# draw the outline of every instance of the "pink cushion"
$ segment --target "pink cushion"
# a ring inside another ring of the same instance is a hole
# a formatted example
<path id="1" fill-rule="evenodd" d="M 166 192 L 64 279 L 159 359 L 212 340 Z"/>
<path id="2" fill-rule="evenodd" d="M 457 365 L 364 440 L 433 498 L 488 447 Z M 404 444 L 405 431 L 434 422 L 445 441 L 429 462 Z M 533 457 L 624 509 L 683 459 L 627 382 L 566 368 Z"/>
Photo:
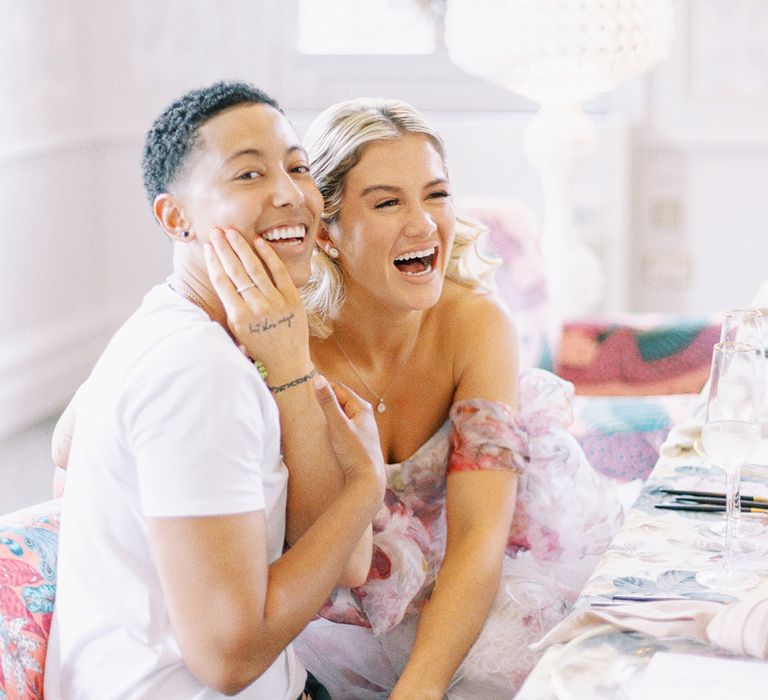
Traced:
<path id="1" fill-rule="evenodd" d="M 567 323 L 564 327 L 556 365 L 557 373 L 573 383 L 578 394 L 599 395 L 649 395 L 695 393 L 700 391 L 708 378 L 713 346 L 719 339 L 720 329 L 719 323 L 712 319 L 677 319 L 667 314 L 633 314 L 580 322 Z"/>
<path id="2" fill-rule="evenodd" d="M 43 672 L 56 588 L 56 569 L 60 503 L 54 500 L 0 517 L 0 697 L 9 700 L 39 700 L 43 695 Z"/>
<path id="3" fill-rule="evenodd" d="M 501 198 L 467 198 L 464 202 L 468 215 L 488 227 L 487 247 L 503 261 L 495 275 L 499 296 L 512 313 L 518 332 L 521 368 L 536 367 L 552 369 L 552 353 L 558 343 L 560 328 L 559 319 L 555 317 L 550 302 L 544 263 L 539 244 L 539 229 L 534 212 L 530 206 L 518 200 Z"/>

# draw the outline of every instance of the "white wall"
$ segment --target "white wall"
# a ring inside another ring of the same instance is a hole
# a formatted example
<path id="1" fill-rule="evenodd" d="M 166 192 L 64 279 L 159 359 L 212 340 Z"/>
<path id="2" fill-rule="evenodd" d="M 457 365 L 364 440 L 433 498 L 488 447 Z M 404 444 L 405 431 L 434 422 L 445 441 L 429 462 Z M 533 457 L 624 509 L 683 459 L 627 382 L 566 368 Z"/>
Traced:
<path id="1" fill-rule="evenodd" d="M 0 26 L 0 212 L 2 219 L 0 236 L 5 254 L 0 257 L 0 296 L 6 303 L 0 306 L 0 433 L 7 432 L 57 405 L 74 377 L 82 375 L 106 329 L 111 328 L 110 309 L 101 303 L 105 279 L 102 260 L 100 235 L 94 225 L 98 209 L 95 196 L 97 167 L 88 104 L 88 54 L 80 22 L 87 13 L 85 3 L 77 0 L 65 6 L 40 2 L 3 4 Z"/>
<path id="2" fill-rule="evenodd" d="M 287 90 L 285 52 L 291 36 L 282 26 L 285 4 L 258 0 L 135 0 L 129 3 L 70 0 L 66 2 L 0 0 L 0 233 L 4 253 L 0 261 L 0 375 L 0 437 L 60 406 L 83 378 L 114 328 L 138 303 L 144 290 L 167 274 L 170 249 L 153 222 L 139 182 L 142 137 L 157 112 L 186 89 L 222 78 L 247 78 L 277 96 L 300 123 L 332 99 L 321 79 L 308 98 Z M 613 295 L 606 307 L 700 313 L 745 303 L 765 275 L 768 159 L 768 79 L 763 80 L 768 57 L 759 38 L 767 35 L 768 11 L 763 0 L 736 0 L 726 3 L 679 1 L 677 50 L 649 79 L 637 79 L 591 107 L 620 111 L 626 118 L 602 117 L 599 146 L 578 182 L 578 216 L 587 234 L 610 247 L 615 279 L 625 281 L 626 296 Z M 438 82 L 415 86 L 410 76 L 387 74 L 380 90 L 397 97 L 399 92 L 428 112 L 446 135 L 454 181 L 458 193 L 519 196 L 541 209 L 538 181 L 521 153 L 518 137 L 527 116 L 502 112 L 474 113 L 462 94 L 455 95 Z M 750 49 L 745 52 L 726 45 L 733 33 Z M 718 22 L 716 12 L 727 3 L 729 16 Z M 344 90 L 339 81 L 328 77 L 332 90 Z M 728 75 L 744 75 L 744 81 L 728 81 Z M 724 78 L 715 68 L 730 64 Z"/>
<path id="3" fill-rule="evenodd" d="M 676 39 L 670 57 L 655 71 L 649 89 L 646 109 L 638 121 L 639 147 L 635 161 L 635 238 L 638 244 L 633 297 L 635 309 L 703 313 L 748 304 L 760 281 L 768 277 L 768 48 L 768 4 L 763 0 L 676 0 Z"/>
<path id="4" fill-rule="evenodd" d="M 169 272 L 170 246 L 154 223 L 141 187 L 140 164 L 143 135 L 155 114 L 172 99 L 188 89 L 224 77 L 262 78 L 253 65 L 267 65 L 254 41 L 253 27 L 262 24 L 266 5 L 239 0 L 210 3 L 164 2 L 102 3 L 95 0 L 70 0 L 66 4 L 34 0 L 22 3 L 0 0 L 0 238 L 5 252 L 0 261 L 0 343 L 0 438 L 62 406 L 86 375 L 113 331 L 138 304 L 144 292 Z"/>

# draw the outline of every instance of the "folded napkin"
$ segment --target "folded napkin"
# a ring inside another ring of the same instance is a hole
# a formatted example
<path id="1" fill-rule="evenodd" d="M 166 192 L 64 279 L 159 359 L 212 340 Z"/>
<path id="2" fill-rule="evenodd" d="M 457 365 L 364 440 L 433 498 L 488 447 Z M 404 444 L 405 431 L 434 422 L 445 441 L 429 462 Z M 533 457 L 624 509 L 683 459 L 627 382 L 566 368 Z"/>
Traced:
<path id="1" fill-rule="evenodd" d="M 768 598 L 758 598 L 727 604 L 717 602 L 694 600 L 673 600 L 626 604 L 604 609 L 588 609 L 572 614 L 556 626 L 539 641 L 530 646 L 532 651 L 539 651 L 554 643 L 566 642 L 597 626 L 609 623 L 621 629 L 640 632 L 659 638 L 686 637 L 719 647 L 740 655 L 748 655 L 760 658 L 768 658 Z"/>
<path id="2" fill-rule="evenodd" d="M 670 431 L 666 439 L 660 449 L 660 455 L 666 457 L 678 457 L 686 454 L 694 449 L 694 443 L 696 439 L 700 438 L 703 422 L 703 416 L 697 415 L 685 422 L 673 427 Z"/>

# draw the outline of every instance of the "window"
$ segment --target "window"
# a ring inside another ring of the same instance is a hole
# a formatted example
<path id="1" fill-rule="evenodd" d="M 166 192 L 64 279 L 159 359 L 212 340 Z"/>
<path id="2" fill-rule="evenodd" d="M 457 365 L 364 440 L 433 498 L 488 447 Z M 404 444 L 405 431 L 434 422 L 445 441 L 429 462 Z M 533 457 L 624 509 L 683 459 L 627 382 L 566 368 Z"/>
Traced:
<path id="1" fill-rule="evenodd" d="M 298 49 L 300 53 L 312 55 L 403 55 L 424 55 L 434 53 L 437 47 L 436 36 L 441 30 L 441 14 L 437 9 L 433 10 L 427 3 L 416 0 L 378 0 L 374 2 L 360 2 L 356 0 L 299 0 L 298 11 Z"/>
<path id="2" fill-rule="evenodd" d="M 269 5 L 268 22 L 274 27 L 282 27 L 283 31 L 272 33 L 270 61 L 277 86 L 274 91 L 286 109 L 315 111 L 340 100 L 364 96 L 382 96 L 403 99 L 423 110 L 496 110 L 531 111 L 535 107 L 532 103 L 501 88 L 468 76 L 451 62 L 443 43 L 443 14 L 448 0 L 284 0 Z"/>

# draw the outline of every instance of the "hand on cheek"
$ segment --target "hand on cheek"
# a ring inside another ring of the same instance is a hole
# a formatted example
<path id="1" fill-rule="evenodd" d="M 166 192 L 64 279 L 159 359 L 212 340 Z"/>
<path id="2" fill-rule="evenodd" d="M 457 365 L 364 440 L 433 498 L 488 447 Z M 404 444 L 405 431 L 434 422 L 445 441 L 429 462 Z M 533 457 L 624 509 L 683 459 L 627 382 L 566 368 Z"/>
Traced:
<path id="1" fill-rule="evenodd" d="M 308 372 L 311 367 L 308 348 L 308 326 L 300 296 L 281 260 L 265 241 L 257 237 L 253 249 L 237 231 L 215 229 L 211 232 L 210 243 L 204 246 L 205 258 L 210 279 L 225 308 L 229 328 L 238 343 L 244 346 L 249 356 L 265 365 L 269 374 L 269 384 L 274 385 Z"/>

